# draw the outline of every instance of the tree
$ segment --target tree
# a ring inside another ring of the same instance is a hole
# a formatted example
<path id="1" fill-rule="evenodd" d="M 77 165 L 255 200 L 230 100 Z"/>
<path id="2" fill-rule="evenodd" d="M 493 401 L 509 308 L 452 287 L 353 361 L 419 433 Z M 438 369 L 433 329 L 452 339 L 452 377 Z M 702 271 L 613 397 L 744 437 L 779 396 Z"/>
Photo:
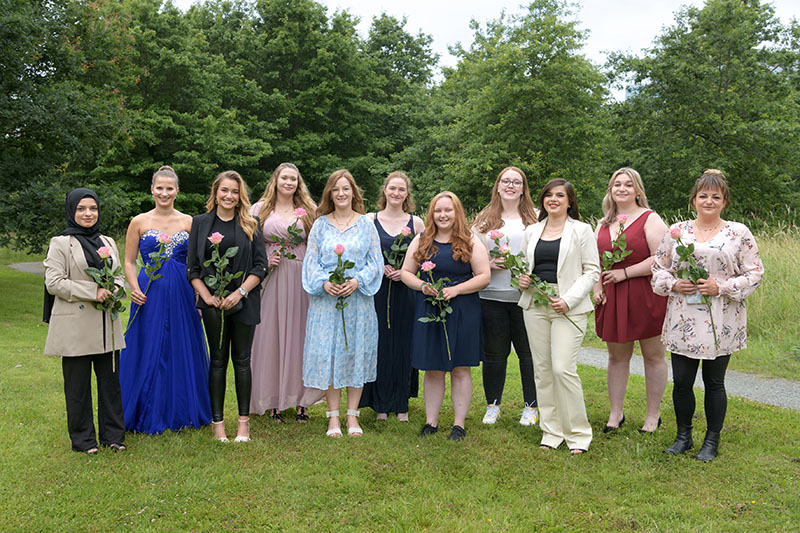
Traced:
<path id="1" fill-rule="evenodd" d="M 763 213 L 766 204 L 772 213 L 779 213 L 782 207 L 797 206 L 800 157 L 797 148 L 800 139 L 797 73 L 800 59 L 796 23 L 790 28 L 782 27 L 771 6 L 756 0 L 709 0 L 703 8 L 687 7 L 678 12 L 675 23 L 656 39 L 653 47 L 641 58 L 619 55 L 612 58 L 618 80 L 631 79 L 631 96 L 614 110 L 614 120 L 621 134 L 625 158 L 643 174 L 652 205 L 661 210 L 685 209 L 690 188 L 705 168 L 719 168 L 725 172 L 732 191 L 734 212 L 741 214 Z"/>
<path id="2" fill-rule="evenodd" d="M 483 30 L 474 20 L 475 39 L 469 50 L 458 47 L 453 50 L 459 57 L 458 66 L 445 73 L 446 78 L 434 95 L 438 120 L 422 141 L 429 146 L 423 152 L 431 154 L 430 163 L 417 159 L 422 155 L 413 146 L 405 155 L 413 158 L 415 171 L 423 175 L 430 193 L 447 187 L 457 193 L 468 209 L 473 212 L 487 203 L 492 185 L 498 172 L 507 165 L 517 165 L 525 170 L 534 192 L 550 178 L 563 177 L 571 181 L 580 195 L 582 206 L 598 203 L 597 180 L 607 173 L 602 156 L 605 136 L 603 104 L 607 94 L 602 73 L 580 54 L 584 38 L 565 3 L 557 0 L 537 0 L 531 3 L 525 15 L 491 20 Z"/>
<path id="3" fill-rule="evenodd" d="M 55 2 L 47 0 L 3 0 L 0 11 L 0 179 L 5 194 L 0 201 L 0 236 L 16 247 L 40 251 L 57 229 L 63 227 L 63 197 L 72 184 L 86 184 L 91 170 L 107 148 L 124 134 L 126 119 L 121 96 L 112 83 L 126 67 L 129 36 L 117 19 L 104 16 L 100 2 L 89 4 L 77 1 Z"/>

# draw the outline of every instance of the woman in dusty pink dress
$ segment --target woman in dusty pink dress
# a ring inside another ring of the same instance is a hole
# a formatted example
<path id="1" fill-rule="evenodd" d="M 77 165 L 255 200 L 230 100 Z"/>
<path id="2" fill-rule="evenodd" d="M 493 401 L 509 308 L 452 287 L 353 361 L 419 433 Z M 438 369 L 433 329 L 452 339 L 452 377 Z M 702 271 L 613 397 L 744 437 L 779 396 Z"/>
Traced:
<path id="1" fill-rule="evenodd" d="M 321 400 L 325 392 L 303 386 L 302 369 L 305 329 L 309 298 L 302 286 L 302 264 L 306 249 L 307 230 L 313 224 L 316 207 L 296 166 L 290 163 L 282 163 L 274 171 L 259 202 L 253 205 L 251 213 L 260 217 L 269 264 L 269 273 L 262 285 L 261 322 L 256 328 L 251 358 L 252 378 L 251 412 L 261 415 L 268 411 L 271 418 L 277 422 L 283 421 L 281 412 L 291 407 L 296 407 L 296 421 L 303 422 L 308 420 L 307 407 Z M 300 243 L 292 243 L 295 227 Z M 282 254 L 281 242 L 287 243 Z"/>

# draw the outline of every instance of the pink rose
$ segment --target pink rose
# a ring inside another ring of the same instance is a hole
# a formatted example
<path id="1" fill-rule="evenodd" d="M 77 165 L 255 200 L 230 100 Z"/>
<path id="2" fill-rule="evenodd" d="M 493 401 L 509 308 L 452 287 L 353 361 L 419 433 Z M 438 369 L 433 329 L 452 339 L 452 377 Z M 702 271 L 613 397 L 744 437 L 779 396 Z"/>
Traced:
<path id="1" fill-rule="evenodd" d="M 101 257 L 99 258 L 105 259 L 110 257 L 111 253 L 110 249 L 106 246 L 103 246 L 97 249 L 97 254 Z"/>
<path id="2" fill-rule="evenodd" d="M 671 238 L 672 238 L 676 240 L 680 238 L 681 236 L 681 231 L 679 227 L 674 227 L 669 231 Z"/>
<path id="3" fill-rule="evenodd" d="M 162 244 L 169 244 L 171 241 L 171 236 L 165 233 L 160 233 L 157 238 L 158 242 Z"/>
<path id="4" fill-rule="evenodd" d="M 294 214 L 298 217 L 301 217 L 306 216 L 307 213 L 305 209 L 301 207 L 299 207 L 294 210 Z"/>
<path id="5" fill-rule="evenodd" d="M 621 214 L 617 216 L 617 219 L 619 223 L 624 225 L 626 222 L 628 218 L 628 216 L 624 214 Z"/>
<path id="6" fill-rule="evenodd" d="M 503 233 L 497 230 L 491 230 L 488 235 L 489 239 L 494 240 L 500 239 L 504 236 Z"/>
<path id="7" fill-rule="evenodd" d="M 337 255 L 341 256 L 344 253 L 345 249 L 344 245 L 342 244 L 337 244 L 334 249 L 334 253 Z"/>
<path id="8" fill-rule="evenodd" d="M 505 254 L 510 252 L 510 247 L 508 244 L 504 244 L 499 247 L 499 251 L 501 254 Z"/>
<path id="9" fill-rule="evenodd" d="M 218 232 L 214 232 L 211 236 L 208 237 L 208 240 L 213 244 L 218 244 L 223 240 L 224 236 Z"/>
<path id="10" fill-rule="evenodd" d="M 425 272 L 429 272 L 434 269 L 436 265 L 433 262 L 429 261 L 424 261 L 421 266 L 421 270 Z"/>
<path id="11" fill-rule="evenodd" d="M 409 226 L 404 226 L 401 231 L 401 233 L 402 235 L 407 237 L 408 236 L 411 234 L 411 228 L 407 227 Z"/>

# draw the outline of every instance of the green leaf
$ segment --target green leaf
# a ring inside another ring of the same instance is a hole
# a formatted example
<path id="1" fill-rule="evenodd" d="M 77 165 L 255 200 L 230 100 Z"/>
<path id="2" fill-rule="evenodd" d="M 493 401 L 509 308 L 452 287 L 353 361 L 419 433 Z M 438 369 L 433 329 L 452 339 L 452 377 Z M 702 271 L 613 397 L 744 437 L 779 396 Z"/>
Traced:
<path id="1" fill-rule="evenodd" d="M 238 246 L 235 246 L 228 248 L 224 255 L 225 258 L 233 258 L 238 252 L 239 248 Z"/>

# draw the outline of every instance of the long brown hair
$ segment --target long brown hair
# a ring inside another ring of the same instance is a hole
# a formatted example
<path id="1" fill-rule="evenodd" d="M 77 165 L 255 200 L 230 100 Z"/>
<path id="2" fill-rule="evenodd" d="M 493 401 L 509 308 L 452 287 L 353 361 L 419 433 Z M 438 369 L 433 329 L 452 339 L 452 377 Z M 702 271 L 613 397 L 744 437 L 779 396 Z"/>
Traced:
<path id="1" fill-rule="evenodd" d="M 448 198 L 452 201 L 454 208 L 454 221 L 451 239 L 453 259 L 463 262 L 469 262 L 472 257 L 472 236 L 467 225 L 463 207 L 457 196 L 449 191 L 442 191 L 431 200 L 426 217 L 424 232 L 420 235 L 419 245 L 414 257 L 419 263 L 429 259 L 434 253 L 438 252 L 438 246 L 433 242 L 438 230 L 434 218 L 435 205 L 442 198 Z"/>
<path id="2" fill-rule="evenodd" d="M 360 214 L 365 214 L 363 198 L 361 190 L 357 185 L 353 177 L 349 171 L 345 169 L 341 169 L 332 173 L 329 177 L 324 188 L 319 206 L 316 212 L 317 218 L 333 212 L 335 207 L 331 197 L 333 188 L 338 180 L 344 177 L 350 184 L 353 196 L 352 197 L 351 206 L 354 211 Z"/>
<path id="3" fill-rule="evenodd" d="M 642 207 L 649 208 L 647 199 L 644 188 L 643 182 L 639 173 L 634 169 L 627 167 L 623 167 L 613 173 L 607 187 L 606 193 L 602 201 L 602 208 L 605 216 L 600 220 L 600 224 L 606 226 L 615 221 L 617 216 L 617 206 L 612 197 L 611 192 L 615 179 L 621 174 L 625 174 L 631 179 L 634 189 L 636 195 L 635 200 L 637 205 Z"/>
<path id="4" fill-rule="evenodd" d="M 306 215 L 301 218 L 305 232 L 309 232 L 312 225 L 316 217 L 316 205 L 313 201 L 305 182 L 298 168 L 293 163 L 281 163 L 273 172 L 262 196 L 258 201 L 263 203 L 260 213 L 260 227 L 263 228 L 264 221 L 269 213 L 275 209 L 277 198 L 277 181 L 282 170 L 288 168 L 296 171 L 298 179 L 298 183 L 296 191 L 294 192 L 292 200 L 294 209 L 300 207 L 306 210 Z"/>
<path id="5" fill-rule="evenodd" d="M 520 168 L 513 166 L 508 166 L 499 173 L 494 184 L 489 204 L 480 211 L 473 221 L 472 226 L 480 233 L 484 233 L 501 227 L 505 224 L 502 219 L 502 200 L 499 193 L 500 182 L 504 174 L 509 171 L 515 171 L 521 175 L 523 183 L 523 189 L 522 194 L 519 199 L 518 210 L 525 227 L 538 221 L 536 211 L 530 193 L 526 175 Z"/>
<path id="6" fill-rule="evenodd" d="M 256 220 L 250 213 L 251 206 L 247 190 L 247 186 L 240 174 L 232 170 L 222 172 L 216 176 L 211 188 L 211 192 L 206 205 L 208 213 L 217 208 L 217 202 L 216 197 L 221 181 L 228 179 L 236 181 L 239 188 L 239 201 L 236 208 L 236 212 L 238 216 L 240 225 L 250 239 L 252 239 L 258 226 Z"/>
<path id="7" fill-rule="evenodd" d="M 385 179 L 382 185 L 379 193 L 379 197 L 376 203 L 376 210 L 378 211 L 383 210 L 386 206 L 386 196 L 385 191 L 388 184 L 392 179 L 402 179 L 405 183 L 407 190 L 407 195 L 402 205 L 402 210 L 406 213 L 411 213 L 416 210 L 416 206 L 412 196 L 412 183 L 409 177 L 404 173 L 400 171 L 392 171 Z"/>

